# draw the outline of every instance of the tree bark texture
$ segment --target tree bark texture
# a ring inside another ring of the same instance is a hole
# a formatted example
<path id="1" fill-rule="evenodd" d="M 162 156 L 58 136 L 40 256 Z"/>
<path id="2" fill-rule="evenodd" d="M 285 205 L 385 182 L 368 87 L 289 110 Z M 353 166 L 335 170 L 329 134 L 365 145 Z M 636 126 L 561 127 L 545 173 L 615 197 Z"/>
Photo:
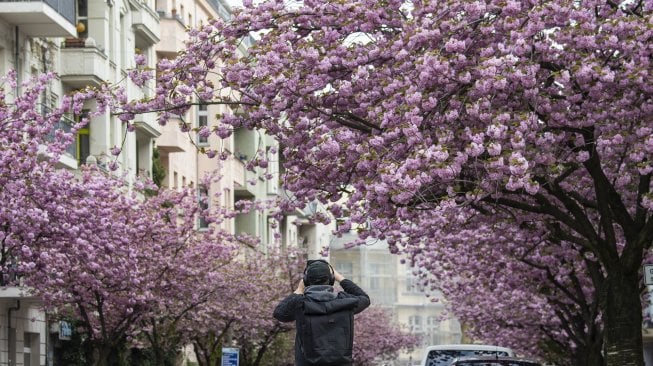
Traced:
<path id="1" fill-rule="evenodd" d="M 607 366 L 643 366 L 642 319 L 642 309 L 640 297 L 639 279 L 636 271 L 625 271 L 620 265 L 608 269 L 603 305 L 605 348 L 605 357 Z"/>

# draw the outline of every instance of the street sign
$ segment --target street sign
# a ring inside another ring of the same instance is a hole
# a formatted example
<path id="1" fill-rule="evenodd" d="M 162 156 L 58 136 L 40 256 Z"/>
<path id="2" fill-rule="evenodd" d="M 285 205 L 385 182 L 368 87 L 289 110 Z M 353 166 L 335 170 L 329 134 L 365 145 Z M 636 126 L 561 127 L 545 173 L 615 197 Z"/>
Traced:
<path id="1" fill-rule="evenodd" d="M 59 339 L 62 340 L 70 340 L 72 336 L 72 329 L 71 324 L 65 321 L 60 321 L 59 324 Z"/>
<path id="2" fill-rule="evenodd" d="M 223 348 L 222 351 L 222 366 L 238 366 L 239 364 L 239 349 L 237 348 Z"/>
<path id="3" fill-rule="evenodd" d="M 648 264 L 644 265 L 644 281 L 645 285 L 653 285 L 653 264 Z"/>

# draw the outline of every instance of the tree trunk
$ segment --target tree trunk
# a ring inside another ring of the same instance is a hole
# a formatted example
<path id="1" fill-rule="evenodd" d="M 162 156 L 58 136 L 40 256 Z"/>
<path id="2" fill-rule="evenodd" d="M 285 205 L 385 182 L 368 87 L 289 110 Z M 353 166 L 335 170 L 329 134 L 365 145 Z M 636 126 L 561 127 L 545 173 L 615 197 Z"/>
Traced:
<path id="1" fill-rule="evenodd" d="M 156 365 L 165 365 L 166 363 L 166 359 L 164 353 L 164 352 L 161 347 L 160 348 L 158 344 L 157 345 L 152 347 L 152 350 L 154 354 L 154 360 Z"/>
<path id="2" fill-rule="evenodd" d="M 94 357 L 92 364 L 94 366 L 108 366 L 109 364 L 109 357 L 111 353 L 112 348 L 107 346 L 97 346 L 99 347 L 95 349 L 93 353 L 93 359 Z"/>
<path id="3" fill-rule="evenodd" d="M 590 343 L 581 348 L 578 349 L 576 353 L 576 357 L 574 365 L 579 366 L 605 366 L 606 362 L 603 356 L 603 343 L 602 338 L 598 338 L 590 341 Z"/>
<path id="4" fill-rule="evenodd" d="M 602 302 L 604 322 L 605 348 L 605 358 L 607 366 L 643 366 L 642 320 L 642 309 L 640 299 L 639 279 L 637 269 L 627 271 L 618 264 L 607 269 L 607 276 L 604 297 Z"/>

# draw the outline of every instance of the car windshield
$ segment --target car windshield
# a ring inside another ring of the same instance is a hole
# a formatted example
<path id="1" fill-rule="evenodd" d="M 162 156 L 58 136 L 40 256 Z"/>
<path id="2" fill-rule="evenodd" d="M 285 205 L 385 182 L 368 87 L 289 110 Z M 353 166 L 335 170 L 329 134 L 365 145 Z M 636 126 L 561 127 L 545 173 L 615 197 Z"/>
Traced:
<path id="1" fill-rule="evenodd" d="M 449 366 L 454 360 L 456 358 L 468 356 L 510 356 L 506 352 L 493 350 L 431 350 L 428 354 L 425 366 Z"/>

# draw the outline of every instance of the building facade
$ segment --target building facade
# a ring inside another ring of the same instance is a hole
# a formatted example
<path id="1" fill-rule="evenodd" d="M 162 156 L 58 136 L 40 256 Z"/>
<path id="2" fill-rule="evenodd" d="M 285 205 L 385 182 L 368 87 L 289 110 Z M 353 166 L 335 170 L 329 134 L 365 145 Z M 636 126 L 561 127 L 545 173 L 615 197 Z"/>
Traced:
<path id="1" fill-rule="evenodd" d="M 250 202 L 272 200 L 287 194 L 281 190 L 279 180 L 282 168 L 279 156 L 279 146 L 275 140 L 261 131 L 242 128 L 236 129 L 230 137 L 221 139 L 214 134 L 207 136 L 197 133 L 202 128 L 215 129 L 221 122 L 217 116 L 227 112 L 228 106 L 208 103 L 196 100 L 196 104 L 185 114 L 171 120 L 161 128 L 161 135 L 155 140 L 159 158 L 165 169 L 164 186 L 174 189 L 183 188 L 196 188 L 199 199 L 206 199 L 208 205 L 220 205 L 231 209 L 245 201 Z M 311 224 L 307 218 L 314 207 L 310 204 L 306 209 L 284 216 L 278 223 L 270 210 L 254 210 L 239 215 L 222 223 L 224 229 L 235 234 L 246 235 L 260 240 L 259 249 L 264 252 L 274 246 L 302 248 L 308 257 L 317 257 L 321 248 L 328 245 L 329 231 L 325 226 Z M 160 18 L 161 40 L 155 47 L 157 59 L 174 58 L 185 46 L 187 27 L 200 27 L 211 19 L 230 20 L 231 8 L 222 0 L 156 0 L 156 11 Z M 266 169 L 257 168 L 253 171 L 246 168 L 248 162 L 258 155 L 263 153 L 269 162 Z M 226 159 L 208 158 L 200 149 L 217 151 L 225 154 Z M 240 52 L 244 54 L 253 40 L 243 42 Z M 191 132 L 181 132 L 178 124 L 186 124 Z M 200 219 L 197 226 L 201 229 L 207 227 L 207 222 Z M 220 175 L 220 180 L 207 181 L 207 177 Z M 270 175 L 273 179 L 267 179 L 265 175 Z"/>
<path id="2" fill-rule="evenodd" d="M 60 77 L 49 86 L 41 101 L 41 107 L 44 112 L 59 105 L 62 96 L 86 87 L 97 87 L 103 83 L 120 84 L 126 88 L 129 98 L 139 98 L 153 92 L 153 82 L 148 83 L 143 90 L 127 80 L 127 71 L 135 65 L 134 56 L 138 53 L 145 55 L 151 67 L 155 63 L 154 44 L 160 41 L 159 18 L 154 9 L 153 1 L 129 0 L 125 1 L 83 0 L 14 1 L 1 0 L 0 5 L 0 73 L 4 75 L 11 69 L 16 70 L 20 82 L 47 72 L 56 72 Z M 160 133 L 153 117 L 144 116 L 135 122 L 135 133 L 127 133 L 126 127 L 114 116 L 106 113 L 91 118 L 90 123 L 79 132 L 75 142 L 60 159 L 61 167 L 77 171 L 82 164 L 93 162 L 105 168 L 113 159 L 118 167 L 117 174 L 123 174 L 130 183 L 140 175 L 150 176 L 153 141 Z M 66 337 L 60 323 L 51 323 L 41 308 L 39 300 L 28 295 L 19 287 L 0 288 L 0 366 L 29 366 L 52 365 L 54 348 L 59 341 L 65 342 Z M 81 115 L 69 115 L 60 122 L 59 128 L 69 129 L 74 122 L 94 110 L 95 104 L 89 101 Z M 115 147 L 121 148 L 122 152 L 116 159 L 109 151 Z"/>

